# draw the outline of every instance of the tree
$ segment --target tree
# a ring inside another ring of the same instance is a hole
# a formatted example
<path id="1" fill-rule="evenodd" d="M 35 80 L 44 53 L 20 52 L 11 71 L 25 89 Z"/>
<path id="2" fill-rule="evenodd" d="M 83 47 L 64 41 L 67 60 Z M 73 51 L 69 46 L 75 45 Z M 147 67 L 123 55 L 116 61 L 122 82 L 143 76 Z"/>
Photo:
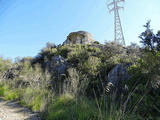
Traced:
<path id="1" fill-rule="evenodd" d="M 141 42 L 144 46 L 145 47 L 152 51 L 159 51 L 160 49 L 160 31 L 157 32 L 157 34 L 154 34 L 152 29 L 150 27 L 150 22 L 152 21 L 148 21 L 144 27 L 147 29 L 145 31 L 141 33 L 142 34 L 138 37 L 141 38 Z"/>
<path id="2" fill-rule="evenodd" d="M 129 72 L 131 76 L 130 80 L 128 81 L 127 82 L 129 89 L 130 92 L 134 91 L 134 93 L 132 93 L 132 101 L 130 105 L 132 110 L 139 114 L 145 119 L 155 119 L 153 120 L 159 119 L 160 114 L 159 110 L 160 106 L 160 93 L 159 95 L 160 87 L 160 32 L 159 32 L 156 34 L 154 34 L 152 29 L 150 29 L 150 21 L 148 21 L 144 27 L 146 27 L 146 30 L 140 35 L 141 41 L 142 44 L 143 42 L 144 48 L 147 48 L 147 50 L 144 50 L 142 57 L 137 62 L 137 63 L 131 66 L 130 65 Z"/>

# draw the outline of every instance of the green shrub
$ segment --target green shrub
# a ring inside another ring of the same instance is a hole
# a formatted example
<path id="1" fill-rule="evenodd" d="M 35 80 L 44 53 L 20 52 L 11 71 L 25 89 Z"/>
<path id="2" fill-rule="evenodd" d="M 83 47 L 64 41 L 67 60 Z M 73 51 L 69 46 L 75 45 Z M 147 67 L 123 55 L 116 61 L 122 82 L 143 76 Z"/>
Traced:
<path id="1" fill-rule="evenodd" d="M 159 54 L 160 52 L 155 52 L 154 54 L 152 50 L 152 52 L 147 50 L 148 51 L 145 51 L 141 59 L 137 61 L 137 63 L 133 65 L 129 68 L 129 72 L 131 76 L 130 80 L 126 82 L 129 87 L 130 92 L 131 91 L 133 90 L 135 91 L 132 95 L 132 102 L 130 102 L 130 109 L 131 107 L 133 112 L 134 111 L 138 114 L 145 119 L 147 118 L 152 119 L 157 119 L 155 118 L 159 116 L 160 101 L 159 103 L 160 98 L 159 93 L 158 91 L 160 90 L 159 83 L 160 82 L 159 78 L 159 74 L 160 62 L 159 63 L 160 58 Z"/>
<path id="2" fill-rule="evenodd" d="M 0 84 L 0 96 L 4 96 L 4 94 L 5 88 L 3 84 Z"/>
<path id="3" fill-rule="evenodd" d="M 67 46 L 62 46 L 58 48 L 58 55 L 60 55 L 65 58 L 67 58 L 67 56 L 70 50 L 68 49 L 71 47 Z"/>
<path id="4" fill-rule="evenodd" d="M 76 119 L 81 120 L 90 120 L 90 119 L 94 120 L 94 118 L 95 118 L 97 114 L 95 104 L 91 102 L 86 99 L 81 99 L 76 101 L 76 99 L 70 95 L 66 94 L 68 95 L 65 95 L 55 98 L 53 102 L 52 101 L 52 105 L 50 105 L 48 111 L 48 115 L 47 120 L 72 120 Z"/>
<path id="5" fill-rule="evenodd" d="M 47 120 L 54 120 L 52 119 L 59 120 L 64 120 L 62 119 L 67 120 L 71 120 L 72 116 L 73 118 L 72 113 L 74 111 L 70 111 L 73 109 L 71 108 L 75 103 L 75 102 L 72 96 L 68 95 L 64 95 L 66 96 L 62 96 L 54 99 L 53 102 L 49 107 L 48 111 L 48 115 Z"/>
<path id="6" fill-rule="evenodd" d="M 4 85 L 0 85 L 0 96 L 3 96 L 5 100 L 13 100 L 18 99 L 20 94 L 19 95 L 19 90 L 17 89 L 13 89 L 7 85 L 3 84 Z"/>
<path id="7" fill-rule="evenodd" d="M 130 63 L 130 59 L 124 55 L 125 52 L 122 46 L 118 46 L 113 44 L 104 46 L 104 49 L 96 47 L 92 45 L 75 45 L 70 46 L 70 45 L 61 46 L 56 48 L 55 46 L 49 45 L 45 48 L 39 53 L 39 57 L 32 63 L 33 59 L 24 59 L 16 64 L 13 64 L 18 67 L 12 70 L 16 72 L 14 79 L 9 80 L 4 78 L 5 84 L 0 85 L 0 96 L 4 96 L 5 100 L 10 100 L 19 99 L 22 105 L 30 107 L 33 111 L 37 111 L 45 113 L 44 119 L 53 120 L 99 120 L 103 119 L 110 120 L 114 120 L 119 119 L 122 113 L 122 109 L 110 103 L 108 99 L 106 101 L 109 107 L 104 111 L 104 106 L 98 107 L 95 100 L 94 96 L 93 89 L 96 89 L 95 94 L 98 94 L 97 100 L 101 96 L 103 91 L 102 84 L 107 82 L 105 78 L 108 72 L 112 69 L 114 65 L 124 62 L 126 63 Z M 68 64 L 67 68 L 67 74 L 60 76 L 56 74 L 50 74 L 49 72 L 54 73 L 46 67 L 44 63 L 47 63 L 51 62 L 51 58 L 56 55 L 60 55 L 65 58 Z M 9 69 L 9 62 L 2 60 L 0 62 L 0 72 Z M 144 102 L 151 105 L 153 97 L 151 96 L 151 100 L 148 100 L 149 96 Z M 133 69 L 133 72 L 139 72 L 140 69 L 138 65 Z M 138 92 L 144 91 L 144 85 L 138 87 Z M 67 93 L 64 95 L 60 95 L 57 89 L 61 89 L 65 90 L 61 93 Z M 135 99 L 135 101 L 140 98 L 138 93 L 133 96 Z M 134 119 L 135 117 L 127 113 L 128 120 L 131 118 Z M 65 89 L 65 85 L 64 87 L 65 81 L 69 90 Z M 152 106 L 150 106 L 140 110 L 145 110 Z M 112 107 L 117 107 L 113 110 L 111 110 Z M 145 69 L 144 66 L 140 68 L 143 71 L 142 68 Z M 139 75 L 145 76 L 145 74 L 141 74 Z M 132 81 L 129 83 L 133 83 L 136 81 Z M 54 87 L 56 89 L 50 89 Z M 157 100 L 159 98 L 156 96 Z M 145 82 L 140 81 L 141 83 Z M 20 68 L 20 70 L 17 69 Z"/>
<path id="8" fill-rule="evenodd" d="M 76 45 L 76 47 L 74 47 L 70 48 L 70 52 L 69 52 L 67 57 L 69 62 L 75 64 L 73 65 L 78 65 L 78 63 L 83 63 L 87 58 L 88 60 L 89 53 L 88 53 L 86 48 L 85 50 L 85 47 L 80 45 Z"/>
<path id="9" fill-rule="evenodd" d="M 89 52 L 100 53 L 101 51 L 99 48 L 95 47 L 88 47 L 87 50 Z"/>
<path id="10" fill-rule="evenodd" d="M 77 99 L 76 110 L 76 114 L 78 119 L 81 120 L 88 120 L 93 119 L 91 120 L 96 120 L 99 116 L 98 110 L 96 104 L 93 100 L 88 100 L 87 98 L 83 97 L 81 98 L 78 100 Z"/>
<path id="11" fill-rule="evenodd" d="M 22 93 L 21 103 L 32 108 L 33 111 L 43 111 L 45 108 L 47 103 L 45 102 L 47 102 L 46 99 L 48 99 L 48 91 L 37 89 L 29 88 L 29 87 L 25 89 L 23 95 Z"/>
<path id="12" fill-rule="evenodd" d="M 101 65 L 101 61 L 100 58 L 94 56 L 90 56 L 87 61 L 86 60 L 82 66 L 82 71 L 85 73 L 87 73 L 93 76 L 95 76 L 99 73 L 99 69 Z"/>
<path id="13" fill-rule="evenodd" d="M 42 49 L 42 50 L 40 54 L 44 56 L 47 56 L 49 58 L 57 54 L 57 49 L 55 48 L 46 48 Z"/>
<path id="14" fill-rule="evenodd" d="M 19 95 L 19 90 L 17 89 L 8 89 L 10 90 L 6 90 L 4 93 L 4 99 L 7 100 L 14 100 L 18 99 L 20 94 Z"/>
<path id="15" fill-rule="evenodd" d="M 8 60 L 4 60 L 4 59 L 0 57 L 0 72 L 3 72 L 7 70 L 11 65 L 11 60 L 7 59 Z"/>

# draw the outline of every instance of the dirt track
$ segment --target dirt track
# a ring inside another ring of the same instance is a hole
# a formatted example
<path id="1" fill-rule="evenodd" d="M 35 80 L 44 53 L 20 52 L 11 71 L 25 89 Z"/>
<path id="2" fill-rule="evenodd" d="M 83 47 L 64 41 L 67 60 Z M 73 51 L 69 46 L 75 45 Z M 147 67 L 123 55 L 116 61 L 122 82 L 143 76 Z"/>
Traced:
<path id="1" fill-rule="evenodd" d="M 27 108 L 21 107 L 18 103 L 17 101 L 4 101 L 1 97 L 0 99 L 0 120 L 40 120 L 39 115 L 35 113 L 33 113 Z"/>

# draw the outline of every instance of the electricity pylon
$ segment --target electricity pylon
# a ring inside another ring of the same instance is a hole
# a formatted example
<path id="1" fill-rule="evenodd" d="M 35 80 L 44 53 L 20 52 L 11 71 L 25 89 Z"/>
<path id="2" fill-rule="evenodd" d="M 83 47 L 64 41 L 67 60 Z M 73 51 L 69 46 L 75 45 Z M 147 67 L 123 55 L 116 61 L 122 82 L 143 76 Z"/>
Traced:
<path id="1" fill-rule="evenodd" d="M 122 28 L 121 22 L 119 14 L 119 9 L 123 9 L 123 7 L 118 5 L 119 3 L 124 2 L 126 1 L 124 0 L 112 0 L 114 1 L 108 4 L 108 8 L 110 13 L 113 12 L 114 12 L 114 42 L 115 42 L 124 46 L 125 46 L 125 41 Z"/>

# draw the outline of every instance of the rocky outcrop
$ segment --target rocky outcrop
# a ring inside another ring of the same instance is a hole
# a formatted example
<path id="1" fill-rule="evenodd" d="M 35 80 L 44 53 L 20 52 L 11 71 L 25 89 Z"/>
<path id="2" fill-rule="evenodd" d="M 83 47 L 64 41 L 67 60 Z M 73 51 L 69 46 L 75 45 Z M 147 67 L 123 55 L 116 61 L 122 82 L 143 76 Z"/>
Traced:
<path id="1" fill-rule="evenodd" d="M 63 45 L 65 45 L 70 44 L 68 45 L 77 44 L 90 44 L 94 42 L 94 40 L 91 34 L 87 32 L 83 31 L 79 31 L 77 32 L 73 32 L 69 34 L 67 38 L 64 42 Z"/>
<path id="2" fill-rule="evenodd" d="M 8 69 L 8 70 L 3 73 L 3 78 L 6 79 L 13 79 L 19 76 L 20 72 L 22 69 L 22 67 L 17 65 L 13 67 Z"/>
<path id="3" fill-rule="evenodd" d="M 63 57 L 59 55 L 57 56 L 55 56 L 52 58 L 53 62 L 54 69 L 56 70 L 58 74 L 65 74 L 67 67 L 67 63 Z"/>
<path id="4" fill-rule="evenodd" d="M 18 86 L 25 87 L 31 84 L 27 81 L 29 79 L 25 80 L 25 78 L 23 75 L 20 75 L 20 74 L 22 70 L 22 66 L 20 65 L 16 65 L 10 68 L 4 72 L 2 78 L 2 82 L 4 80 L 10 82 L 11 79 L 11 81 L 15 80 L 15 86 L 18 87 Z M 24 79 L 18 79 L 20 78 L 24 78 Z"/>
<path id="5" fill-rule="evenodd" d="M 47 69 L 52 75 L 60 75 L 65 74 L 67 67 L 68 63 L 67 62 L 61 55 L 56 55 L 58 56 L 53 56 L 49 62 L 48 60 L 44 62 L 44 66 L 46 70 Z"/>
<path id="6" fill-rule="evenodd" d="M 119 64 L 117 65 L 111 70 L 106 78 L 108 83 L 107 86 L 106 90 L 108 91 L 106 92 L 109 92 L 115 88 L 117 92 L 118 91 L 120 93 L 125 91 L 127 88 L 127 86 L 123 86 L 122 83 L 124 81 L 128 80 L 130 77 L 127 71 L 127 65 L 123 64 Z"/>

